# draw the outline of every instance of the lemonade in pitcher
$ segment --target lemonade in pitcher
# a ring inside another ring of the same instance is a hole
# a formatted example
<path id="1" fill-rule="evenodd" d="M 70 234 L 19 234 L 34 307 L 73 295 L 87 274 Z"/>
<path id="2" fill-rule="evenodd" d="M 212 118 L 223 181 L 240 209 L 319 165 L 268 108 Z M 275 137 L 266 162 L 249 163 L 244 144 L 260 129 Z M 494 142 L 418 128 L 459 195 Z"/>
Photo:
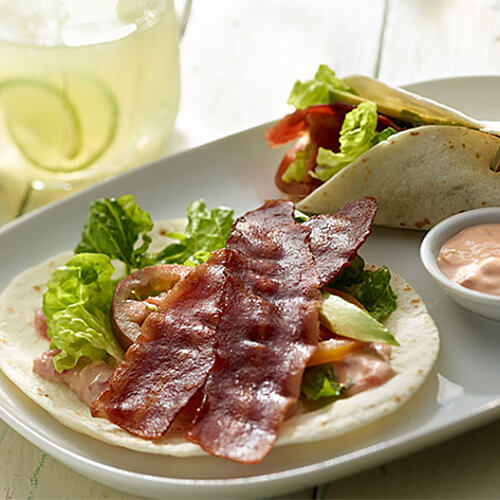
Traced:
<path id="1" fill-rule="evenodd" d="M 179 103 L 178 25 L 172 0 L 26 0 L 20 1 L 0 0 L 0 182 L 5 193 L 7 183 L 23 181 L 37 189 L 74 190 L 128 168 L 159 157 L 164 151 L 166 140 L 173 127 Z"/>

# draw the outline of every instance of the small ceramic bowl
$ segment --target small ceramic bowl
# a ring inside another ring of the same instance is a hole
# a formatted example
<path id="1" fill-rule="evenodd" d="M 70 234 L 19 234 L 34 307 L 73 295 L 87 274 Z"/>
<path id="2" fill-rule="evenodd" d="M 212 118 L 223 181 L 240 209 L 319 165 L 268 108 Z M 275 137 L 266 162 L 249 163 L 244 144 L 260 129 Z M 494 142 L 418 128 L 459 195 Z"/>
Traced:
<path id="1" fill-rule="evenodd" d="M 500 296 L 488 294 L 470 289 L 453 282 L 442 273 L 437 263 L 437 257 L 442 244 L 465 228 L 484 223 L 500 223 L 500 207 L 478 209 L 465 212 L 449 217 L 438 224 L 427 233 L 420 246 L 420 258 L 426 270 L 434 281 L 455 301 L 466 309 L 493 320 L 500 321 Z"/>

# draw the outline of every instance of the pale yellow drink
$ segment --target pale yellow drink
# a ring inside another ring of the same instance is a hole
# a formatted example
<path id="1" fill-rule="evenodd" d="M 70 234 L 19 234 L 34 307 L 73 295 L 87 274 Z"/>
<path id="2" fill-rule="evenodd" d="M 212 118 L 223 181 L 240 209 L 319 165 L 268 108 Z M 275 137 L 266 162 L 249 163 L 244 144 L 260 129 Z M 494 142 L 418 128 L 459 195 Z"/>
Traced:
<path id="1" fill-rule="evenodd" d="M 32 183 L 36 189 L 61 189 L 70 191 L 161 156 L 168 136 L 174 125 L 179 99 L 178 27 L 172 0 L 34 0 L 19 2 L 0 0 L 0 184 L 22 180 Z"/>

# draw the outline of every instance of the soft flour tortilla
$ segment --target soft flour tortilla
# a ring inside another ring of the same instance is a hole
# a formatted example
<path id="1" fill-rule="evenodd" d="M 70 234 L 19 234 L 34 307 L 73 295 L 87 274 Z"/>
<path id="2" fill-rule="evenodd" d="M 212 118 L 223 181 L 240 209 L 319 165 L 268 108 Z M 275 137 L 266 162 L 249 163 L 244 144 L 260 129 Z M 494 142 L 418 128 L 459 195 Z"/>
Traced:
<path id="1" fill-rule="evenodd" d="M 490 206 L 500 206 L 500 172 L 494 172 L 490 167 L 500 146 L 500 137 L 464 127 L 429 125 L 415 128 L 398 133 L 370 149 L 355 161 L 340 171 L 297 204 L 297 209 L 309 214 L 322 213 L 334 213 L 349 201 L 368 195 L 375 196 L 379 207 L 375 223 L 379 225 L 401 228 L 428 229 L 447 217 L 466 210 Z"/>
<path id="2" fill-rule="evenodd" d="M 393 118 L 408 120 L 410 114 L 421 122 L 427 123 L 453 125 L 460 125 L 475 129 L 486 128 L 484 124 L 468 116 L 460 111 L 428 98 L 423 97 L 400 88 L 390 86 L 372 77 L 361 75 L 350 75 L 341 80 L 355 90 L 360 99 L 355 96 L 351 99 L 359 101 L 352 104 L 357 104 L 363 100 L 369 100 L 376 103 L 379 112 Z"/>
<path id="3" fill-rule="evenodd" d="M 16 278 L 0 296 L 0 368 L 23 392 L 65 426 L 107 443 L 145 452 L 178 456 L 189 456 L 205 454 L 198 446 L 183 440 L 181 436 L 170 436 L 159 442 L 152 442 L 135 437 L 106 420 L 92 417 L 89 410 L 67 386 L 48 381 L 33 373 L 32 368 L 33 360 L 48 348 L 48 342 L 36 333 L 33 326 L 33 316 L 35 309 L 39 308 L 47 280 L 54 269 L 63 264 L 73 255 L 68 251 L 25 271 Z M 439 348 L 438 331 L 424 304 L 413 289 L 400 276 L 393 276 L 392 285 L 398 297 L 398 308 L 389 318 L 386 324 L 396 336 L 401 345 L 392 349 L 392 365 L 398 374 L 383 385 L 311 412 L 298 414 L 285 422 L 280 433 L 278 445 L 320 440 L 346 433 L 384 416 L 400 407 L 421 385 L 429 373 L 436 359 Z M 183 223 L 176 221 L 172 223 L 160 223 L 155 226 L 154 235 L 155 242 L 166 240 L 159 235 L 167 231 L 182 231 Z"/>
<path id="4" fill-rule="evenodd" d="M 354 105 L 367 100 L 375 102 L 379 112 L 397 120 L 409 121 L 420 126 L 395 134 L 372 148 L 351 164 L 340 171 L 297 204 L 298 209 L 308 214 L 325 213 L 334 213 L 346 203 L 366 195 L 373 195 L 377 200 L 379 209 L 375 224 L 399 228 L 428 229 L 446 217 L 469 209 L 500 205 L 500 174 L 490 169 L 500 148 L 500 131 L 495 130 L 455 109 L 405 90 L 390 86 L 369 76 L 353 75 L 342 79 L 359 95 L 343 93 L 337 97 L 343 102 Z"/>

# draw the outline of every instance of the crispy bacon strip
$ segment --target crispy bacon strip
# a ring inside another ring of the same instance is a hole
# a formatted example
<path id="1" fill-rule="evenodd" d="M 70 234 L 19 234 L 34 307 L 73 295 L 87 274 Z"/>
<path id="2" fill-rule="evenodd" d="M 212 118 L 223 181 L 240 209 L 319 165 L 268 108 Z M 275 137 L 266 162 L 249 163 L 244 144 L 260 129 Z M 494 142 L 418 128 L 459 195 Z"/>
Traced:
<path id="1" fill-rule="evenodd" d="M 344 267 L 348 265 L 355 256 L 358 250 L 368 237 L 377 211 L 377 204 L 375 198 L 368 196 L 347 204 L 334 215 L 325 214 L 312 217 L 302 224 L 311 229 L 310 245 L 313 253 L 316 268 L 320 276 L 321 286 L 326 285 L 336 277 Z"/>
<path id="2" fill-rule="evenodd" d="M 215 361 L 214 343 L 215 339 L 215 329 L 220 317 L 225 278 L 224 263 L 227 251 L 222 250 L 213 254 L 208 261 L 195 269 L 172 289 L 159 312 L 151 313 L 144 323 L 138 340 L 127 351 L 125 360 L 120 364 L 111 377 L 108 388 L 92 405 L 92 415 L 106 418 L 135 435 L 148 439 L 158 439 L 166 432 L 178 414 L 205 382 L 208 373 Z"/>
<path id="3" fill-rule="evenodd" d="M 303 372 L 307 362 L 317 347 L 319 335 L 318 312 L 320 302 L 319 281 L 309 246 L 309 229 L 293 221 L 293 204 L 285 201 L 273 201 L 239 219 L 226 246 L 232 254 L 226 263 L 227 278 L 223 314 L 217 328 L 217 360 L 204 388 L 205 399 L 188 437 L 211 454 L 246 463 L 255 463 L 261 461 L 275 442 L 280 425 L 297 402 Z"/>
<path id="4" fill-rule="evenodd" d="M 348 205 L 335 215 L 314 217 L 302 225 L 293 220 L 293 203 L 281 200 L 268 202 L 261 208 L 248 213 L 236 221 L 225 249 L 215 252 L 206 263 L 199 266 L 174 286 L 158 313 L 149 315 L 142 327 L 141 334 L 111 378 L 109 388 L 93 404 L 92 415 L 105 417 L 135 435 L 149 439 L 161 438 L 182 410 L 198 404 L 198 397 L 204 397 L 187 438 L 199 444 L 209 453 L 245 463 L 258 463 L 271 449 L 283 420 L 292 412 L 298 399 L 303 370 L 318 345 L 319 332 L 320 283 L 331 279 L 352 259 L 369 232 L 376 208 L 375 200 L 369 197 Z M 329 270 L 329 259 L 334 270 Z"/>

